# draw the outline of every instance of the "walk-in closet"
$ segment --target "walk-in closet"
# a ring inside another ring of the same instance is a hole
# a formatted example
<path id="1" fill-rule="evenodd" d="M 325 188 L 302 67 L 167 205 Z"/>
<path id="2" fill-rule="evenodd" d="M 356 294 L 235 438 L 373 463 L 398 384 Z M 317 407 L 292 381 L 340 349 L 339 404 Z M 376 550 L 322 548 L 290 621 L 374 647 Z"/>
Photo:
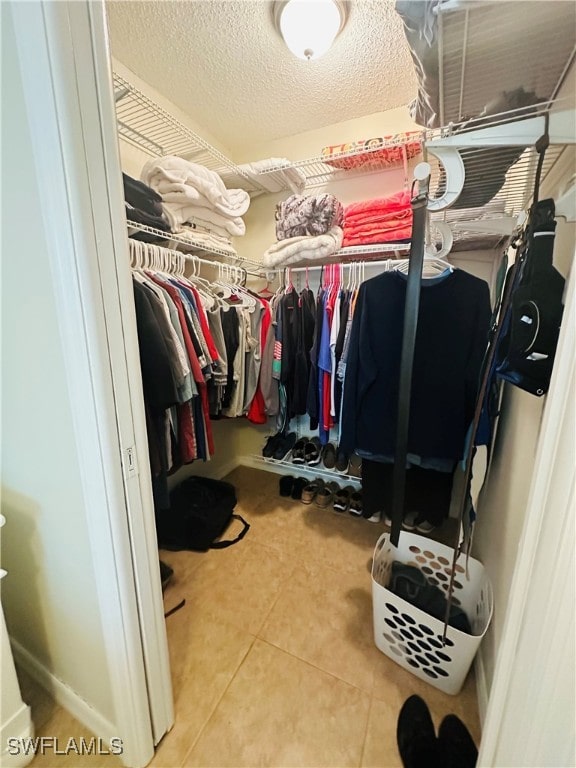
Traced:
<path id="1" fill-rule="evenodd" d="M 574 274 L 576 202 L 576 5 L 562 0 L 273 0 L 200 0 L 148 2 L 3 3 L 3 71 L 11 112 L 4 165 L 7 189 L 4 299 L 7 322 L 21 330 L 21 342 L 6 334 L 2 558 L 3 607 L 14 658 L 14 713 L 7 727 L 6 765 L 317 768 L 323 767 L 554 766 L 574 765 L 574 410 Z M 98 753 L 86 754 L 69 740 L 98 738 Z M 35 734 L 51 741 L 23 752 L 23 738 Z M 22 175 L 35 180 L 31 202 L 17 183 Z M 31 452 L 46 463 L 37 471 L 27 464 Z"/>

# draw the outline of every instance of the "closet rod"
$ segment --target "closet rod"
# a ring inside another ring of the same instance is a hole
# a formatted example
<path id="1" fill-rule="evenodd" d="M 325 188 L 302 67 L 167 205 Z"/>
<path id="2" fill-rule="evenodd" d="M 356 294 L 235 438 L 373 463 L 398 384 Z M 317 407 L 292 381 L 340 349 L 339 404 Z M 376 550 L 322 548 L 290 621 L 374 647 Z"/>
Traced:
<path id="1" fill-rule="evenodd" d="M 406 261 L 406 259 L 394 259 L 390 258 L 383 260 L 363 260 L 340 262 L 336 261 L 328 264 L 311 264 L 310 266 L 298 267 L 291 267 L 288 265 L 281 267 L 267 268 L 263 267 L 263 275 L 276 274 L 282 274 L 288 269 L 292 273 L 297 273 L 309 271 L 317 271 L 329 266 L 351 266 L 354 264 L 361 264 L 367 266 L 382 267 L 387 265 Z"/>
<path id="2" fill-rule="evenodd" d="M 129 238 L 129 244 L 133 244 L 133 248 L 142 247 L 145 249 L 149 249 L 153 256 L 155 248 L 161 254 L 169 257 L 174 260 L 181 259 L 201 266 L 204 265 L 219 269 L 223 267 L 233 269 L 245 274 L 258 277 L 265 277 L 262 272 L 257 272 L 247 269 L 240 264 L 227 264 L 229 263 L 210 260 L 195 254 L 188 254 L 158 245 L 135 240 Z"/>
<path id="3" fill-rule="evenodd" d="M 257 272 L 246 268 L 241 264 L 230 264 L 223 262 L 218 262 L 210 260 L 191 254 L 187 254 L 169 249 L 163 249 L 180 256 L 183 256 L 185 260 L 202 265 L 206 265 L 218 268 L 231 268 L 252 276 L 261 277 L 266 277 L 262 272 Z"/>

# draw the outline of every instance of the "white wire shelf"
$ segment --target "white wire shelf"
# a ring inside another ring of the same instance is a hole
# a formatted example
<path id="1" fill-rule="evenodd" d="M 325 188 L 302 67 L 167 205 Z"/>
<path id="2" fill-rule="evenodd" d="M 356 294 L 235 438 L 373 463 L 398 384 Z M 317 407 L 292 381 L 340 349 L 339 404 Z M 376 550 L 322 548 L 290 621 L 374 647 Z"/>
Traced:
<path id="1" fill-rule="evenodd" d="M 321 477 L 331 481 L 337 482 L 341 485 L 352 485 L 356 488 L 361 488 L 361 478 L 347 474 L 342 474 L 334 470 L 327 469 L 320 464 L 312 466 L 305 464 L 295 464 L 286 459 L 278 460 L 271 458 L 267 458 L 260 455 L 252 455 L 250 460 L 257 464 L 261 465 L 271 471 L 283 474 L 294 474 L 299 476 L 312 478 Z"/>
<path id="2" fill-rule="evenodd" d="M 265 191 L 239 167 L 221 152 L 181 122 L 120 75 L 113 73 L 118 133 L 125 141 L 153 157 L 168 155 L 175 155 L 183 157 L 217 172 L 224 169 L 243 180 L 243 187 L 248 191 Z"/>
<path id="3" fill-rule="evenodd" d="M 356 259 L 361 260 L 367 256 L 374 256 L 380 254 L 402 254 L 410 251 L 410 242 L 406 243 L 393 243 L 375 244 L 359 246 L 350 246 L 340 249 L 335 255 L 335 261 L 353 261 Z"/>
<path id="4" fill-rule="evenodd" d="M 352 246 L 343 248 L 328 257 L 311 260 L 304 259 L 287 264 L 282 264 L 275 266 L 262 265 L 262 269 L 266 272 L 281 272 L 286 269 L 295 270 L 316 269 L 335 264 L 351 263 L 359 261 L 366 262 L 372 261 L 379 255 L 388 255 L 389 259 L 399 259 L 410 250 L 410 242 L 406 243 L 397 243 L 375 244 L 363 246 Z"/>
<path id="5" fill-rule="evenodd" d="M 460 150 L 466 171 L 464 186 L 462 192 L 449 211 L 458 211 L 462 214 L 470 209 L 469 220 L 476 219 L 483 216 L 479 209 L 489 205 L 493 201 L 500 201 L 503 216 L 515 216 L 529 206 L 533 192 L 538 156 L 534 147 L 521 148 L 511 147 L 493 147 L 489 148 L 472 148 Z M 431 154 L 427 159 L 432 168 L 430 187 L 430 196 L 432 200 L 442 196 L 446 183 L 445 176 L 441 163 Z M 542 171 L 543 180 L 557 161 L 564 149 L 563 145 L 550 145 L 546 151 Z M 517 157 L 519 158 L 506 169 L 506 164 Z M 450 221 L 453 216 L 448 215 L 445 220 Z"/>
<path id="6" fill-rule="evenodd" d="M 238 263 L 242 261 L 235 250 L 228 250 L 223 248 L 213 247 L 199 241 L 195 241 L 193 236 L 187 237 L 182 237 L 172 233 L 163 231 L 152 227 L 128 220 L 127 225 L 130 231 L 129 236 L 139 232 L 146 233 L 154 236 L 159 240 L 185 246 L 187 251 L 196 251 L 196 250 L 223 256 L 234 261 L 234 263 Z"/>
<path id="7" fill-rule="evenodd" d="M 575 7 L 573 2 L 532 2 L 528 0 L 501 0 L 497 2 L 462 2 L 440 3 L 438 7 L 438 38 L 439 116 L 441 126 L 479 115 L 485 107 L 504 93 L 534 92 L 541 99 L 554 99 L 561 83 L 575 55 Z"/>
<path id="8" fill-rule="evenodd" d="M 330 182 L 346 180 L 356 176 L 393 171 L 402 171 L 405 163 L 420 156 L 420 151 L 416 151 L 415 145 L 422 144 L 424 134 L 409 135 L 399 134 L 398 136 L 386 137 L 379 144 L 332 152 L 328 155 L 321 155 L 306 159 L 292 161 L 291 166 L 300 170 L 306 178 L 306 188 L 322 186 Z M 279 165 L 260 171 L 258 175 L 270 177 L 279 185 L 285 181 L 281 172 L 286 170 L 284 166 Z M 395 159 L 391 160 L 382 155 L 395 150 Z M 404 159 L 402 153 L 408 147 L 412 147 Z"/>

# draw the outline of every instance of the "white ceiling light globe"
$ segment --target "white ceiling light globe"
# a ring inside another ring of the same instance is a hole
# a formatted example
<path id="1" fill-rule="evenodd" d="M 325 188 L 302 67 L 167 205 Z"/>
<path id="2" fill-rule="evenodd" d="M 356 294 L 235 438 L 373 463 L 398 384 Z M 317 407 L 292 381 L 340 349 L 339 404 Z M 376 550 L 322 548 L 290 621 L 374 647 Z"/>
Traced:
<path id="1" fill-rule="evenodd" d="M 339 8 L 333 0 L 288 0 L 282 10 L 280 20 L 280 31 L 289 50 L 302 60 L 317 59 L 329 50 L 341 27 L 343 20 Z"/>

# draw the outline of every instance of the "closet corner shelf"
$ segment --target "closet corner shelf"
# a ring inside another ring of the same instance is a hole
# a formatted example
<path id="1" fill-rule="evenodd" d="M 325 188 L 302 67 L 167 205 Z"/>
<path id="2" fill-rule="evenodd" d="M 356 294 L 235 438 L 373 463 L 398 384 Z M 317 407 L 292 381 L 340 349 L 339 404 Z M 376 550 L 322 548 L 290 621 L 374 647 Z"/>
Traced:
<path id="1" fill-rule="evenodd" d="M 250 193 L 268 191 L 247 175 L 244 170 L 234 163 L 221 152 L 147 96 L 119 74 L 113 72 L 113 79 L 118 133 L 128 143 L 153 157 L 160 157 L 166 155 L 178 155 L 204 166 L 215 172 L 225 170 L 243 179 L 243 188 Z"/>
<path id="2" fill-rule="evenodd" d="M 417 135 L 407 136 L 401 134 L 383 139 L 381 143 L 371 147 L 353 148 L 332 153 L 328 156 L 321 155 L 306 159 L 291 161 L 291 167 L 299 170 L 304 175 L 306 188 L 322 186 L 330 182 L 347 180 L 353 177 L 385 172 L 405 172 L 402 154 L 406 155 L 406 147 L 423 141 L 425 135 L 423 131 L 419 139 Z M 288 190 L 285 179 L 286 165 L 277 165 L 258 172 L 258 175 L 270 177 L 277 184 Z M 389 160 L 390 151 L 398 150 L 398 157 L 393 161 Z M 405 162 L 418 155 L 412 153 L 411 157 L 405 157 Z M 382 157 L 384 152 L 388 157 Z"/>
<path id="3" fill-rule="evenodd" d="M 136 230 L 130 233 L 143 232 L 152 235 L 165 242 L 173 242 L 184 246 L 191 251 L 200 251 L 221 256 L 231 260 L 236 264 L 242 261 L 235 251 L 230 251 L 216 247 L 209 246 L 200 242 L 194 242 L 193 238 L 186 238 L 145 225 L 127 220 L 127 225 L 130 230 Z M 185 251 L 182 251 L 183 255 L 187 255 Z"/>

